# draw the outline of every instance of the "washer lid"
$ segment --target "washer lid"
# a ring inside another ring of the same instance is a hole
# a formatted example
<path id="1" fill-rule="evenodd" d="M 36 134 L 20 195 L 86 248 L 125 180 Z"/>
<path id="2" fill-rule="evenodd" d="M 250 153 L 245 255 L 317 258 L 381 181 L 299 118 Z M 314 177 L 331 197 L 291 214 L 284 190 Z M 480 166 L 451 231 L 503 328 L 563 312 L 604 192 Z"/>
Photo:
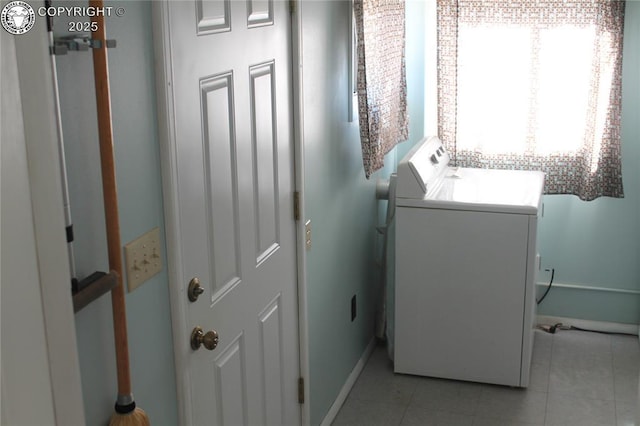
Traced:
<path id="1" fill-rule="evenodd" d="M 539 171 L 525 171 L 486 169 L 462 168 L 449 168 L 445 174 L 443 185 L 434 195 L 428 194 L 421 199 L 415 198 L 402 198 L 398 197 L 396 202 L 398 206 L 463 210 L 498 212 L 528 214 L 537 214 L 540 204 L 544 180 L 544 173 Z"/>

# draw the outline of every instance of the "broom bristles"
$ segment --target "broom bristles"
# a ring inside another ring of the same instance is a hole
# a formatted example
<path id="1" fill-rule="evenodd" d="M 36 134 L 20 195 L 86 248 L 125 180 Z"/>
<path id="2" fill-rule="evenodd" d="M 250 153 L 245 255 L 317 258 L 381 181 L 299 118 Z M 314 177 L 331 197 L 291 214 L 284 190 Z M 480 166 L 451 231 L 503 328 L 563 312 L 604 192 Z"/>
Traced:
<path id="1" fill-rule="evenodd" d="M 135 408 L 134 410 L 128 413 L 120 413 L 116 412 L 112 414 L 109 424 L 109 426 L 150 426 L 150 422 L 148 417 L 144 411 L 140 408 Z"/>

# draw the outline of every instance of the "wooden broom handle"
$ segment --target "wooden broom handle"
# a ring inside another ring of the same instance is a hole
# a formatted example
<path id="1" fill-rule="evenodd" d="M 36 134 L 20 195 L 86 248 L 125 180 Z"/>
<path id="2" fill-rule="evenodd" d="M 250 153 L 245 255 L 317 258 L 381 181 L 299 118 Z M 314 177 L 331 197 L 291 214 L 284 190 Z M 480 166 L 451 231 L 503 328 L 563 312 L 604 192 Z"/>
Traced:
<path id="1" fill-rule="evenodd" d="M 111 290 L 118 388 L 118 394 L 125 396 L 131 394 L 131 384 L 129 362 L 124 287 L 123 289 L 122 259 L 120 249 L 120 233 L 113 139 L 108 64 L 104 16 L 91 17 L 91 21 L 97 23 L 97 30 L 92 33 L 92 39 L 101 41 L 101 46 L 92 48 L 93 56 L 94 72 L 102 177 L 104 206 L 108 249 L 109 268 L 117 273 L 117 285 Z M 103 8 L 103 0 L 89 0 L 89 6 L 96 8 Z"/>

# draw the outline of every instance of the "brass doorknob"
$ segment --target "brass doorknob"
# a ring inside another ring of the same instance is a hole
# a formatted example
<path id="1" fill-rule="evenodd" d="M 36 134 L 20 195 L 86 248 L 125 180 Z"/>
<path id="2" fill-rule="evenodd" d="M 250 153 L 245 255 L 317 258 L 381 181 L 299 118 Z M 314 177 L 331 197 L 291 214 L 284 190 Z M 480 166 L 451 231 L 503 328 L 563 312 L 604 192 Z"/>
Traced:
<path id="1" fill-rule="evenodd" d="M 188 297 L 191 302 L 195 302 L 202 293 L 204 293 L 204 289 L 200 284 L 200 280 L 196 277 L 190 280 L 188 287 Z"/>
<path id="2" fill-rule="evenodd" d="M 219 339 L 218 333 L 214 330 L 209 331 L 205 333 L 200 326 L 196 326 L 193 330 L 191 334 L 191 346 L 193 350 L 198 350 L 202 344 L 207 350 L 213 350 L 217 347 Z"/>

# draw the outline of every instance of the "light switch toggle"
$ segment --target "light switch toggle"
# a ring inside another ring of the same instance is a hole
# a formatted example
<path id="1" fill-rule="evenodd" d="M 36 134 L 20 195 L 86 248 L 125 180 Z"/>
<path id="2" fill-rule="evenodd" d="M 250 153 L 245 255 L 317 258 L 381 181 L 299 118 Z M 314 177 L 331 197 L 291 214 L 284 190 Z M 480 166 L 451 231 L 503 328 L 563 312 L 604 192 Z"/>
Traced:
<path id="1" fill-rule="evenodd" d="M 124 246 L 125 255 L 128 291 L 130 292 L 155 275 L 162 270 L 162 260 L 160 256 L 160 235 L 159 228 L 157 227 Z"/>

